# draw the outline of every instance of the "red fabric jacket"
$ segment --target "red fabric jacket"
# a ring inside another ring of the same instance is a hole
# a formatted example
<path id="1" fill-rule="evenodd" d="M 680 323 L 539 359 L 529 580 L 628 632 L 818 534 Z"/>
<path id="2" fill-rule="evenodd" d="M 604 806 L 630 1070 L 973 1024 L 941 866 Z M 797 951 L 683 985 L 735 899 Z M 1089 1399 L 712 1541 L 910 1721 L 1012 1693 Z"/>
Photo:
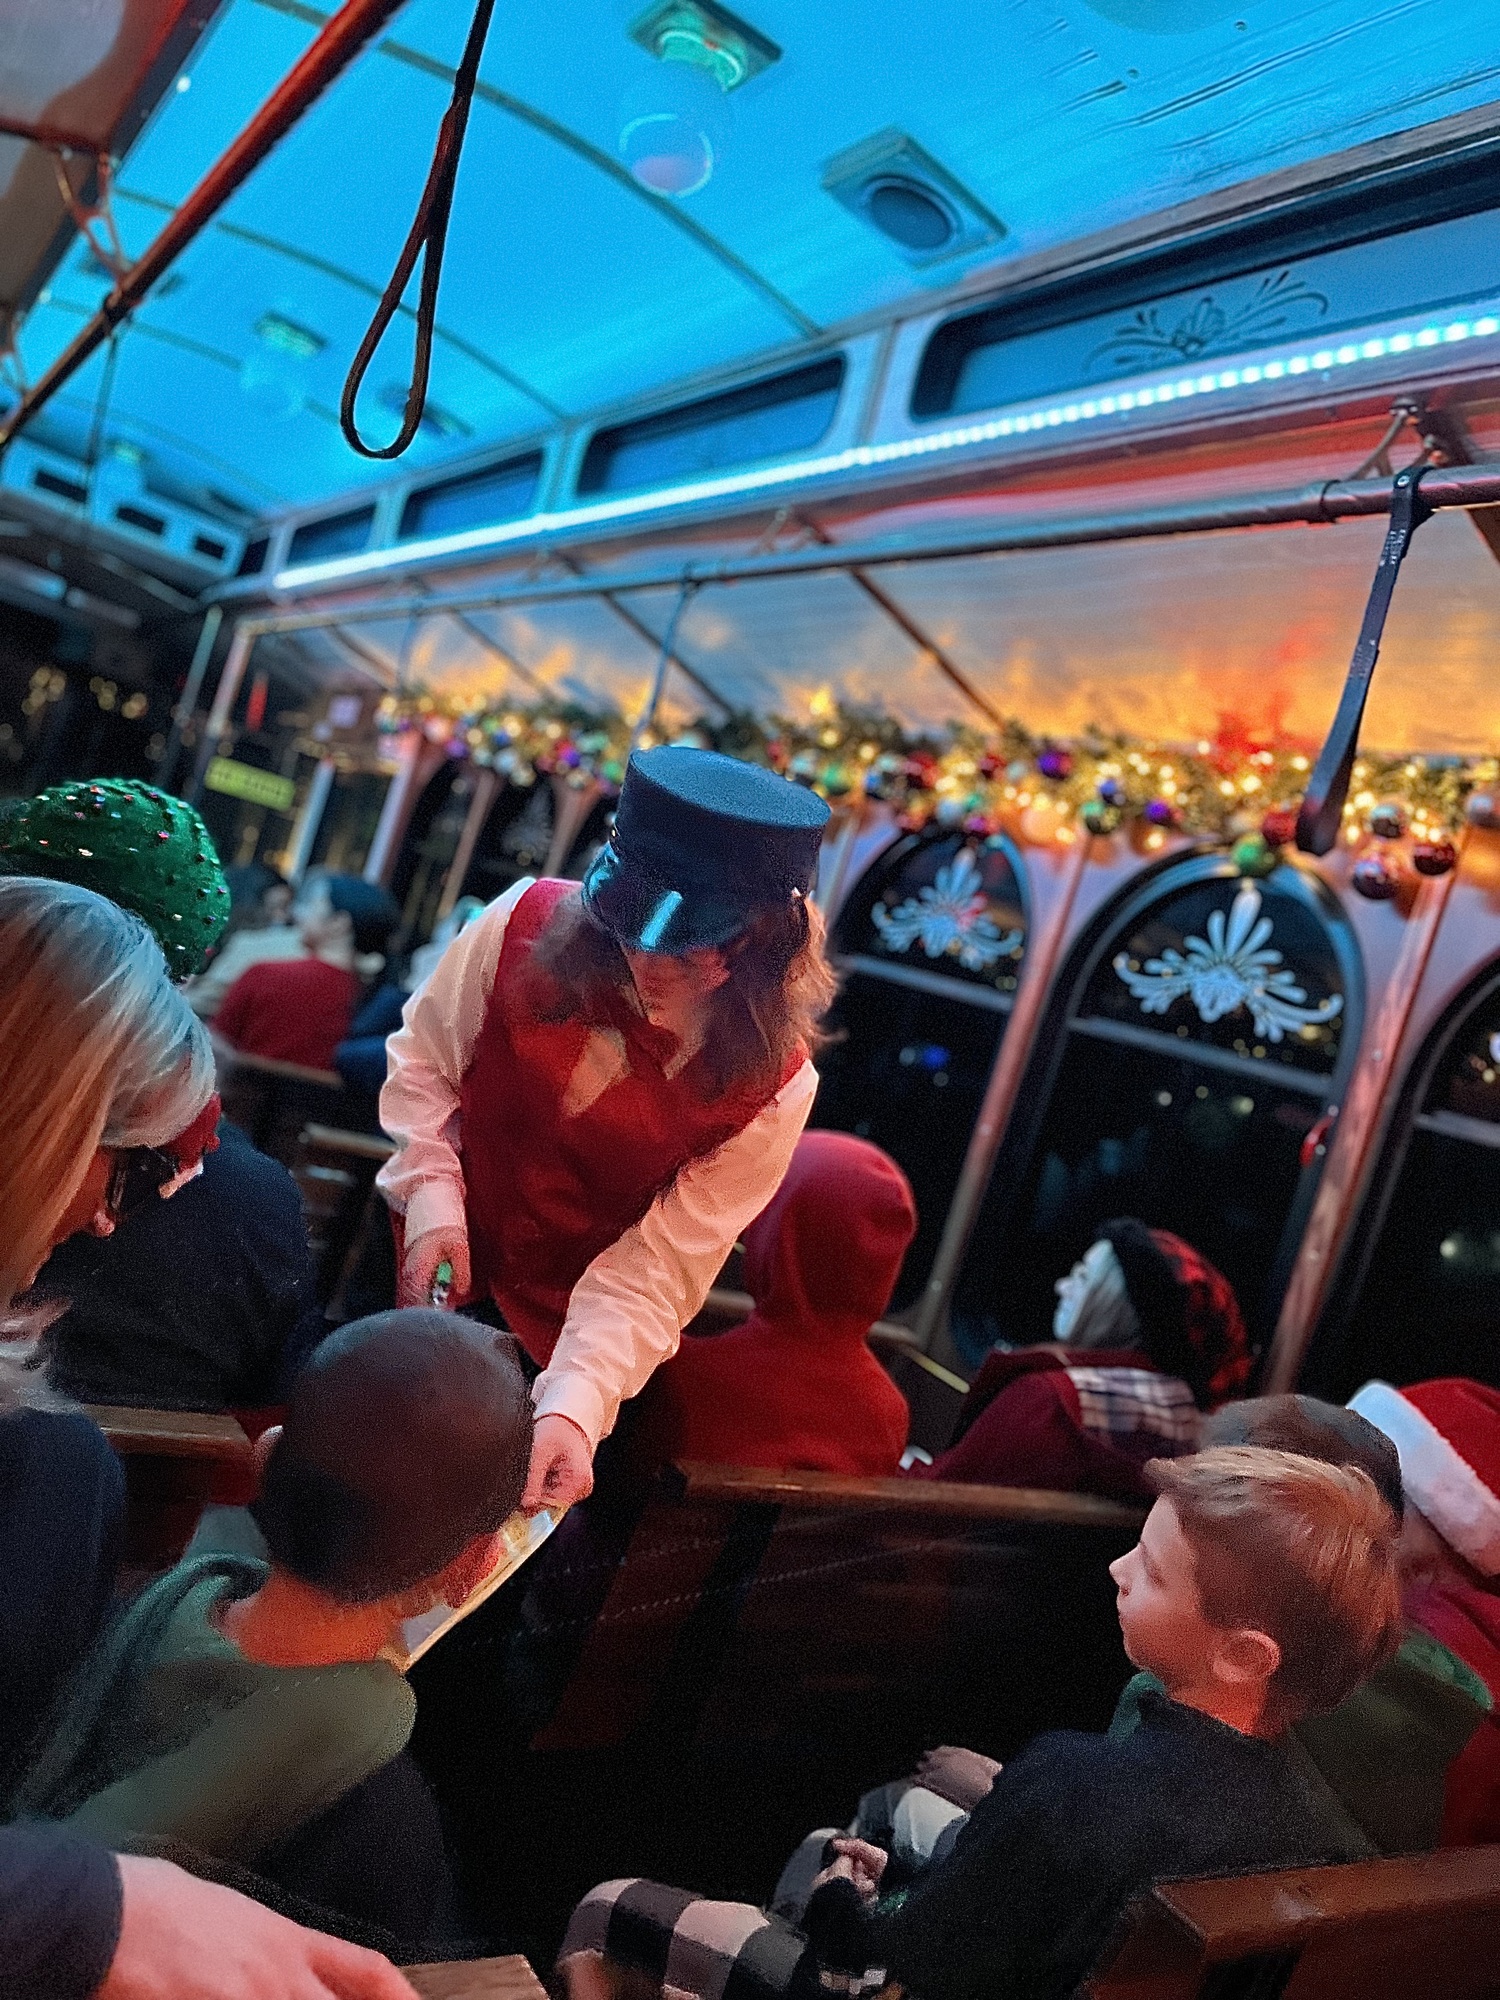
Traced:
<path id="1" fill-rule="evenodd" d="M 1045 1345 L 989 1354 L 969 1389 L 955 1442 L 929 1466 L 911 1467 L 911 1475 L 928 1479 L 997 1484 L 1045 1490 L 1090 1492 L 1132 1503 L 1151 1500 L 1139 1470 L 1147 1459 L 1182 1447 L 1163 1444 L 1145 1430 L 1117 1440 L 1085 1426 L 1077 1391 L 1068 1373 L 1069 1366 L 1101 1370 L 1135 1369 L 1158 1373 L 1148 1357 L 1134 1350 L 1067 1350 Z"/>
<path id="2" fill-rule="evenodd" d="M 802 1135 L 780 1191 L 745 1233 L 745 1279 L 757 1308 L 742 1325 L 718 1336 L 686 1337 L 677 1355 L 658 1370 L 642 1395 L 637 1450 L 652 1465 L 676 1458 L 777 1470 L 806 1469 L 875 1477 L 896 1472 L 910 1422 L 906 1401 L 866 1344 L 866 1334 L 888 1302 L 916 1224 L 914 1201 L 901 1169 L 874 1146 L 845 1134 L 816 1130 Z"/>
<path id="3" fill-rule="evenodd" d="M 214 1031 L 246 1054 L 333 1070 L 335 1049 L 346 1036 L 363 988 L 355 974 L 311 956 L 304 959 L 266 962 L 250 967 L 233 983 L 214 1018 Z"/>
<path id="4" fill-rule="evenodd" d="M 1447 1646 L 1485 1681 L 1497 1705 L 1448 1768 L 1441 1844 L 1455 1846 L 1500 1842 L 1500 1591 L 1484 1591 L 1453 1575 L 1413 1594 L 1406 1607 L 1412 1622 Z"/>

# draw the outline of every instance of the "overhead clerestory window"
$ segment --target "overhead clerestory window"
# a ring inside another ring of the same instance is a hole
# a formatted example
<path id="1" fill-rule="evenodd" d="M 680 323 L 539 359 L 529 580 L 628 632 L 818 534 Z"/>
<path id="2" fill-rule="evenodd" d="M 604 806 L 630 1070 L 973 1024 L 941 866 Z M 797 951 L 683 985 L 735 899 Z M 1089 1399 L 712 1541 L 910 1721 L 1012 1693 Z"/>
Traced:
<path id="1" fill-rule="evenodd" d="M 586 450 L 577 485 L 579 497 L 664 484 L 813 448 L 825 437 L 834 417 L 845 373 L 844 356 L 834 355 L 797 369 L 594 433 Z"/>

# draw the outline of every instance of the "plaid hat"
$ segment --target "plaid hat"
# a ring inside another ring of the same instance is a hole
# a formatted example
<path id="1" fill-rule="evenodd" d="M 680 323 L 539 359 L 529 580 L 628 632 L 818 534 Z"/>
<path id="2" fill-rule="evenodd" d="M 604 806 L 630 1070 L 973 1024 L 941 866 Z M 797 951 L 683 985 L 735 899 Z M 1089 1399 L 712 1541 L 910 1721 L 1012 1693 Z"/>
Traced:
<path id="1" fill-rule="evenodd" d="M 1253 1362 L 1249 1339 L 1233 1289 L 1223 1274 L 1181 1237 L 1130 1218 L 1118 1218 L 1104 1224 L 1097 1237 L 1110 1243 L 1122 1269 L 1129 1298 L 1141 1328 L 1141 1344 L 1160 1369 L 1187 1382 L 1200 1408 L 1211 1409 L 1247 1388 Z"/>
<path id="2" fill-rule="evenodd" d="M 1485 1576 L 1500 1576 L 1500 1391 L 1464 1378 L 1446 1378 L 1397 1388 L 1376 1380 L 1361 1388 L 1347 1406 L 1386 1434 L 1398 1449 L 1405 1495 L 1460 1554 Z"/>
<path id="3" fill-rule="evenodd" d="M 633 755 L 627 769 L 610 838 L 585 876 L 582 893 L 586 908 L 623 948 L 674 955 L 725 944 L 744 930 L 758 909 L 783 905 L 812 889 L 829 808 L 817 795 L 764 769 L 717 753 L 680 746 L 664 746 Z"/>
<path id="4" fill-rule="evenodd" d="M 269 1457 L 259 1495 L 251 1509 L 277 1565 L 343 1603 L 372 1602 L 437 1576 L 477 1538 L 497 1530 L 519 1505 L 529 1463 L 533 1426 L 530 1394 L 510 1337 L 454 1313 L 409 1308 L 374 1315 L 336 1329 L 316 1348 L 293 1384 L 282 1433 Z"/>

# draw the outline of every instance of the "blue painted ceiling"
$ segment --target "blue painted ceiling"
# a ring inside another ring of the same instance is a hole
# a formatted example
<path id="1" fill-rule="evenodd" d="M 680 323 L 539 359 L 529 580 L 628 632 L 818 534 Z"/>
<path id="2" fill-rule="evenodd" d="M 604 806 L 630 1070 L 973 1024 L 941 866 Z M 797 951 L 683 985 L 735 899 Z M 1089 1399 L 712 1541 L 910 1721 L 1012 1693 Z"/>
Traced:
<path id="1" fill-rule="evenodd" d="M 453 214 L 431 388 L 442 426 L 423 430 L 407 461 L 421 468 L 756 355 L 968 275 L 1261 175 L 1486 103 L 1500 86 L 1494 0 L 746 0 L 737 8 L 784 50 L 780 61 L 724 100 L 731 126 L 708 185 L 681 199 L 652 195 L 633 182 L 618 153 L 625 99 L 668 75 L 627 33 L 644 0 L 530 1 L 495 13 Z M 381 42 L 361 58 L 242 189 L 120 336 L 101 434 L 144 452 L 146 478 L 162 490 L 217 494 L 252 510 L 325 499 L 368 481 L 372 469 L 344 445 L 334 415 L 344 372 L 413 214 L 470 15 L 467 0 L 410 0 Z M 116 211 L 128 250 L 138 252 L 314 38 L 327 12 L 298 0 L 230 0 L 123 164 Z M 1006 225 L 1003 241 L 920 272 L 820 185 L 829 158 L 892 125 L 908 133 Z M 109 287 L 101 267 L 76 243 L 27 318 L 20 348 L 33 377 L 61 350 Z M 390 435 L 410 353 L 409 315 L 376 358 L 362 410 L 366 431 Z M 78 449 L 96 419 L 106 363 L 100 356 L 43 419 L 52 437 Z M 265 335 L 280 322 L 315 337 L 300 356 Z"/>

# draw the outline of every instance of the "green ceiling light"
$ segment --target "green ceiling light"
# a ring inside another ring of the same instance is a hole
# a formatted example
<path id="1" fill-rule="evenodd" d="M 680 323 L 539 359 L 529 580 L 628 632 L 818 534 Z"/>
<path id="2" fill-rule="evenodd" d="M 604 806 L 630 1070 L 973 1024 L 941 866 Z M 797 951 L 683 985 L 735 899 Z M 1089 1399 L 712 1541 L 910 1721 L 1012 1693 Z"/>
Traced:
<path id="1" fill-rule="evenodd" d="M 325 337 L 275 311 L 268 311 L 257 320 L 253 330 L 257 337 L 268 346 L 299 361 L 311 361 L 328 345 Z"/>
<path id="2" fill-rule="evenodd" d="M 726 94 L 780 60 L 782 49 L 749 24 L 711 0 L 661 0 L 630 25 L 629 36 L 660 61 L 687 64 L 707 73 Z"/>

